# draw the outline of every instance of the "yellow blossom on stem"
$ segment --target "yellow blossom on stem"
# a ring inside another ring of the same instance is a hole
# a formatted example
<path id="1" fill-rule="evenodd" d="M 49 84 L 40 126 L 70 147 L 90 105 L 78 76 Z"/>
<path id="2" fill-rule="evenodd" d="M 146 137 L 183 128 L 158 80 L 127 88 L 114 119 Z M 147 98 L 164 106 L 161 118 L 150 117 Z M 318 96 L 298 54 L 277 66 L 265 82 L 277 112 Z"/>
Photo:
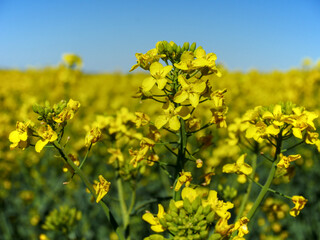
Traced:
<path id="1" fill-rule="evenodd" d="M 277 165 L 278 168 L 289 168 L 290 164 L 290 162 L 292 162 L 296 160 L 301 158 L 301 155 L 300 154 L 285 156 L 281 153 L 280 154 L 280 160 L 278 164 Z"/>
<path id="2" fill-rule="evenodd" d="M 202 201 L 202 206 L 205 207 L 208 205 L 210 205 L 211 209 L 216 212 L 216 214 L 222 218 L 227 218 L 230 214 L 231 213 L 227 211 L 235 206 L 230 202 L 223 202 L 223 200 L 219 200 L 217 194 L 217 192 L 213 190 L 210 190 L 208 196 L 209 197 L 205 200 L 204 198 Z"/>
<path id="3" fill-rule="evenodd" d="M 10 145 L 10 149 L 12 150 L 17 147 L 24 149 L 28 146 L 28 142 L 29 128 L 28 128 L 31 124 L 30 120 L 25 123 L 21 122 L 18 121 L 16 124 L 16 130 L 12 131 L 9 135 L 9 141 L 13 143 Z"/>
<path id="4" fill-rule="evenodd" d="M 180 59 L 182 60 L 178 63 L 175 63 L 174 65 L 175 67 L 184 71 L 190 71 L 195 70 L 195 69 L 193 65 L 194 55 L 192 51 L 187 51 L 183 52 Z"/>
<path id="5" fill-rule="evenodd" d="M 292 125 L 293 125 L 292 131 L 294 136 L 301 139 L 303 138 L 302 133 L 305 130 L 309 130 L 315 131 L 316 129 L 314 125 L 313 120 L 317 118 L 319 116 L 318 115 L 312 112 L 310 112 L 306 111 L 302 108 L 297 107 L 292 110 L 294 114 L 290 115 L 290 116 L 287 121 Z"/>
<path id="6" fill-rule="evenodd" d="M 98 127 L 94 127 L 89 131 L 91 132 L 88 132 L 85 138 L 85 144 L 87 147 L 91 145 L 89 144 L 93 144 L 97 142 L 101 138 L 101 134 L 102 134 L 100 129 Z"/>
<path id="7" fill-rule="evenodd" d="M 291 212 L 289 212 L 291 216 L 295 217 L 299 215 L 301 210 L 303 209 L 308 200 L 303 197 L 304 196 L 298 196 L 296 195 L 292 197 L 292 202 L 296 205 L 289 211 Z"/>
<path id="8" fill-rule="evenodd" d="M 178 82 L 179 82 L 181 86 L 181 90 L 176 93 L 174 97 L 174 102 L 179 103 L 181 103 L 188 99 L 189 99 L 191 105 L 195 108 L 198 106 L 201 93 L 203 93 L 206 88 L 206 82 L 202 81 L 197 81 L 193 83 L 188 84 L 186 81 L 185 77 L 183 75 L 179 75 L 178 78 Z"/>
<path id="9" fill-rule="evenodd" d="M 102 175 L 99 175 L 99 182 L 98 182 L 95 184 L 93 186 L 96 192 L 95 192 L 97 196 L 96 201 L 97 204 L 108 192 L 110 188 L 111 183 L 106 180 Z"/>
<path id="10" fill-rule="evenodd" d="M 183 106 L 180 106 L 176 108 L 174 108 L 174 106 L 171 102 L 167 101 L 163 106 L 164 112 L 166 114 L 158 116 L 155 121 L 155 126 L 159 129 L 161 128 L 168 123 L 170 129 L 174 130 L 175 131 L 179 130 L 181 126 L 179 119 L 179 117 L 180 117 L 185 120 L 186 120 L 190 118 L 190 111 L 187 107 Z"/>
<path id="11" fill-rule="evenodd" d="M 273 113 L 272 113 L 268 111 L 264 112 L 262 119 L 266 120 L 271 121 L 270 125 L 266 128 L 266 134 L 277 135 L 280 131 L 280 127 L 284 125 L 284 117 L 282 114 L 281 105 L 275 105 L 273 109 Z"/>
<path id="12" fill-rule="evenodd" d="M 58 116 L 53 117 L 53 120 L 58 123 L 60 123 L 69 120 L 73 118 L 75 113 L 77 112 L 80 107 L 80 103 L 77 101 L 73 101 L 75 100 L 70 99 L 67 105 L 58 115 Z"/>
<path id="13" fill-rule="evenodd" d="M 107 150 L 111 155 L 108 162 L 110 164 L 114 163 L 116 160 L 122 163 L 123 161 L 124 163 L 124 158 L 122 153 L 120 149 L 116 148 L 118 149 L 112 148 L 110 148 Z"/>
<path id="14" fill-rule="evenodd" d="M 160 204 L 158 204 L 158 213 L 156 217 L 151 213 L 150 212 L 146 212 L 142 217 L 142 219 L 150 224 L 151 224 L 151 229 L 155 232 L 164 232 L 166 230 L 160 223 L 159 219 L 163 218 L 165 214 L 163 206 Z"/>
<path id="15" fill-rule="evenodd" d="M 155 84 L 157 83 L 158 88 L 161 90 L 164 88 L 167 82 L 166 75 L 171 71 L 172 67 L 173 66 L 165 66 L 164 68 L 162 64 L 158 62 L 153 62 L 150 67 L 150 71 L 151 77 L 149 77 L 143 80 L 142 85 L 142 89 L 145 91 L 150 91 Z"/>
<path id="16" fill-rule="evenodd" d="M 216 54 L 212 53 L 210 53 L 206 54 L 205 50 L 201 49 L 203 48 L 199 48 L 194 51 L 194 54 L 196 58 L 192 63 L 195 68 L 202 68 L 202 73 L 205 75 L 209 75 L 214 73 L 219 77 L 221 77 L 221 73 L 217 68 L 215 62 L 217 58 Z"/>
<path id="17" fill-rule="evenodd" d="M 35 146 L 35 148 L 36 152 L 40 152 L 49 142 L 54 142 L 58 137 L 57 133 L 49 126 L 51 125 L 47 125 L 45 126 L 41 126 L 37 131 L 41 139 L 38 140 Z"/>
<path id="18" fill-rule="evenodd" d="M 81 68 L 82 64 L 82 58 L 77 55 L 70 53 L 67 53 L 63 54 L 62 58 L 64 62 L 65 62 L 68 67 L 75 67 L 75 66 L 79 68 Z"/>
<path id="19" fill-rule="evenodd" d="M 232 230 L 233 232 L 238 230 L 238 234 L 237 236 L 241 238 L 245 235 L 249 233 L 249 230 L 247 224 L 249 223 L 249 219 L 246 217 L 242 217 L 242 218 L 238 220 L 235 224 L 234 228 Z"/>
<path id="20" fill-rule="evenodd" d="M 218 233 L 223 236 L 226 236 L 230 234 L 234 225 L 232 224 L 230 224 L 229 226 L 228 221 L 231 216 L 231 214 L 228 215 L 227 214 L 225 218 L 220 218 L 216 224 L 215 227 L 215 233 Z"/>
<path id="21" fill-rule="evenodd" d="M 147 114 L 140 112 L 135 112 L 135 114 L 136 118 L 132 121 L 135 123 L 137 128 L 141 128 L 139 127 L 144 126 L 148 124 L 150 120 L 150 118 Z"/>
<path id="22" fill-rule="evenodd" d="M 191 172 L 186 172 L 182 171 L 181 173 L 180 171 L 180 177 L 179 177 L 175 186 L 174 191 L 178 191 L 182 186 L 185 182 L 185 186 L 188 187 L 190 184 L 192 180 L 192 176 Z"/>
<path id="23" fill-rule="evenodd" d="M 160 58 L 162 58 L 166 56 L 165 54 L 158 54 L 158 50 L 155 48 L 150 50 L 145 54 L 140 53 L 136 53 L 135 55 L 137 59 L 137 64 L 133 65 L 131 69 L 130 68 L 130 72 L 134 70 L 139 66 L 145 70 L 149 70 L 150 65 L 154 62 L 158 62 Z"/>
<path id="24" fill-rule="evenodd" d="M 225 173 L 234 173 L 239 174 L 250 175 L 252 171 L 252 167 L 243 161 L 245 160 L 246 154 L 244 154 L 240 156 L 236 162 L 237 163 L 229 164 L 224 165 L 222 171 Z"/>

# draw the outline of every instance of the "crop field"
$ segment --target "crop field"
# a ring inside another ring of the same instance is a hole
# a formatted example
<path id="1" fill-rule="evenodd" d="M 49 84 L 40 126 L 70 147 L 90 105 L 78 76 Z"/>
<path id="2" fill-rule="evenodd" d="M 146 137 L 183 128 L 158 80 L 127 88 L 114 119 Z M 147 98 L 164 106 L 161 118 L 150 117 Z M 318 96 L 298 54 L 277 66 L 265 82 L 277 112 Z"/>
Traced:
<path id="1" fill-rule="evenodd" d="M 246 239 L 277 240 L 292 239 L 296 240 L 320 239 L 320 186 L 319 140 L 320 88 L 320 63 L 311 64 L 307 59 L 300 67 L 286 71 L 261 72 L 254 70 L 247 72 L 228 71 L 223 65 L 216 64 L 220 58 L 195 43 L 177 43 L 161 41 L 146 53 L 137 53 L 130 73 L 91 74 L 82 72 L 82 57 L 72 54 L 64 54 L 58 66 L 24 70 L 0 70 L 0 239 L 8 240 L 27 239 L 52 240 L 56 239 L 85 240 L 97 239 L 126 240 L 194 240 L 198 239 L 221 240 L 242 240 Z"/>

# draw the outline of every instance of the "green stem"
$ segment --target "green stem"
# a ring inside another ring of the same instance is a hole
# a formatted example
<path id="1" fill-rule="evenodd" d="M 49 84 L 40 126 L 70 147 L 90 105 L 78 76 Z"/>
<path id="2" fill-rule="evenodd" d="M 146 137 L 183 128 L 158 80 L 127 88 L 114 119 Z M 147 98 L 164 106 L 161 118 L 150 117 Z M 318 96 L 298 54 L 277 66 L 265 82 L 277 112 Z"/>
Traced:
<path id="1" fill-rule="evenodd" d="M 92 145 L 92 143 L 90 143 L 90 145 L 88 149 L 84 158 L 79 167 L 80 170 L 81 168 L 85 162 L 91 149 Z"/>
<path id="2" fill-rule="evenodd" d="M 119 196 L 120 205 L 122 216 L 124 229 L 126 229 L 129 223 L 129 217 L 126 204 L 125 202 L 125 198 L 123 188 L 122 180 L 120 176 L 118 176 L 117 179 L 118 196 Z"/>
<path id="3" fill-rule="evenodd" d="M 70 158 L 66 155 L 61 146 L 58 142 L 53 142 L 54 147 L 57 149 L 61 156 L 73 169 L 75 173 L 79 176 L 96 200 L 97 196 L 94 189 L 92 184 L 91 184 L 86 176 L 81 169 L 76 166 Z M 124 237 L 122 232 L 114 217 L 110 211 L 107 205 L 101 200 L 99 203 L 112 226 L 118 235 L 120 240 L 124 240 Z"/>
<path id="4" fill-rule="evenodd" d="M 253 207 L 250 210 L 247 216 L 247 217 L 250 221 L 251 219 L 254 215 L 256 211 L 260 205 L 263 199 L 268 191 L 274 177 L 274 176 L 276 169 L 276 161 L 274 161 L 271 168 L 267 179 L 258 196 L 254 203 Z"/>
<path id="5" fill-rule="evenodd" d="M 253 181 L 249 181 L 249 182 L 246 193 L 243 197 L 239 210 L 239 211 L 236 218 L 235 222 L 241 218 L 244 211 L 246 205 L 248 201 L 252 188 Z M 250 178 L 254 178 L 256 170 L 257 157 L 255 157 L 252 161 L 252 173 L 250 174 Z"/>
<path id="6" fill-rule="evenodd" d="M 181 123 L 179 134 L 179 149 L 177 157 L 177 163 L 175 175 L 175 182 L 173 186 L 175 186 L 177 182 L 179 177 L 179 173 L 181 172 L 184 167 L 185 161 L 186 148 L 187 142 L 187 136 L 185 126 L 185 122 L 181 117 L 180 120 L 180 125 Z M 174 192 L 173 195 L 174 200 L 176 201 L 180 200 L 181 190 L 181 189 L 178 191 L 172 191 Z"/>
<path id="7" fill-rule="evenodd" d="M 271 168 L 267 179 L 258 196 L 254 203 L 253 207 L 250 210 L 247 216 L 247 217 L 250 221 L 251 219 L 254 215 L 256 211 L 260 205 L 268 191 L 274 177 L 276 171 L 277 159 L 281 151 L 282 137 L 282 131 L 280 131 L 280 133 L 278 135 L 277 141 L 275 154 Z"/>

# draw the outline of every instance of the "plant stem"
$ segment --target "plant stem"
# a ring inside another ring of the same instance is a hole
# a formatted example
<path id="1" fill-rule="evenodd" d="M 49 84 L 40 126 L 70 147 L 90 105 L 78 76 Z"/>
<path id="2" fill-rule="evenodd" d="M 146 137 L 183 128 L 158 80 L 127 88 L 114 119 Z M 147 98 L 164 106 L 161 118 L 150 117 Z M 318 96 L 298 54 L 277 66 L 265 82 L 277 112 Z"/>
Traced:
<path id="1" fill-rule="evenodd" d="M 276 171 L 277 159 L 281 151 L 282 137 L 282 131 L 279 132 L 276 143 L 276 149 L 275 154 L 271 168 L 267 179 L 258 196 L 254 203 L 253 207 L 250 210 L 247 216 L 247 217 L 250 221 L 251 219 L 254 215 L 256 211 L 260 205 L 263 199 L 267 193 L 274 177 Z"/>
<path id="2" fill-rule="evenodd" d="M 245 207 L 247 203 L 251 192 L 253 181 L 249 181 L 248 187 L 247 188 L 246 193 L 243 197 L 239 210 L 239 214 L 238 212 L 235 222 L 241 218 L 244 211 Z M 256 170 L 257 156 L 253 158 L 252 163 L 252 173 L 250 174 L 250 178 L 254 178 Z"/>
<path id="3" fill-rule="evenodd" d="M 97 196 L 94 189 L 92 184 L 91 184 L 86 176 L 81 169 L 77 167 L 69 157 L 67 157 L 60 144 L 56 141 L 57 142 L 53 142 L 54 147 L 57 149 L 61 156 L 73 169 L 75 173 L 79 176 L 96 200 Z M 110 211 L 107 205 L 101 200 L 99 203 L 112 226 L 118 235 L 120 240 L 124 240 L 124 237 L 120 227 L 119 226 L 114 217 Z"/>

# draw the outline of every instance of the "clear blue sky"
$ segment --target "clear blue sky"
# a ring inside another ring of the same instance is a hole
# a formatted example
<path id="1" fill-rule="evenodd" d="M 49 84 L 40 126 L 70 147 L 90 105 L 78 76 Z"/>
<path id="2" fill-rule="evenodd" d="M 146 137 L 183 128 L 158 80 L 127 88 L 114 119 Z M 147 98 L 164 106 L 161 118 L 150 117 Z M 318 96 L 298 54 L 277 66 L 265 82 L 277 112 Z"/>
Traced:
<path id="1" fill-rule="evenodd" d="M 254 68 L 264 71 L 276 69 L 283 70 L 299 66 L 303 58 L 309 57 L 315 60 L 320 59 L 320 0 L 212 0 L 150 1 L 67 0 L 0 0 L 0 68 L 19 68 L 24 69 L 29 66 L 41 67 L 47 65 L 57 65 L 63 53 L 70 52 L 78 54 L 83 58 L 85 71 L 94 72 L 109 72 L 118 71 L 127 72 L 135 62 L 135 53 L 140 52 L 144 53 L 155 46 L 156 42 L 161 40 L 174 41 L 179 45 L 186 41 L 195 41 L 207 51 L 216 53 L 219 61 L 226 65 L 231 70 L 240 70 L 245 71 Z"/>

